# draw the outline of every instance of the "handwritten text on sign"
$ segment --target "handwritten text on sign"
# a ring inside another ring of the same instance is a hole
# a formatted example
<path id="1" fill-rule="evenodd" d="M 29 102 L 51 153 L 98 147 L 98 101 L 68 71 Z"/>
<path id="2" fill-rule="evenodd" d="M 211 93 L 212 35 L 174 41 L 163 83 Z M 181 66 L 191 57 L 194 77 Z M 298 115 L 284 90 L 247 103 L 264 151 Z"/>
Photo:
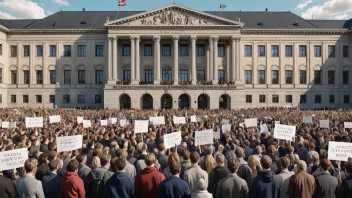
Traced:
<path id="1" fill-rule="evenodd" d="M 352 128 L 352 122 L 344 122 L 344 128 Z"/>
<path id="2" fill-rule="evenodd" d="M 152 123 L 154 125 L 165 125 L 165 117 L 164 116 L 160 116 L 158 117 L 150 117 L 150 119 L 149 119 Z"/>
<path id="3" fill-rule="evenodd" d="M 0 152 L 0 171 L 12 169 L 16 168 L 23 167 L 25 162 L 28 158 L 28 153 L 27 148 L 23 148 L 21 149 L 17 149 L 8 151 Z"/>
<path id="4" fill-rule="evenodd" d="M 329 120 L 319 120 L 319 124 L 320 128 L 329 128 Z"/>
<path id="5" fill-rule="evenodd" d="M 148 128 L 149 122 L 148 120 L 135 120 L 134 132 L 137 133 L 144 133 L 148 132 Z"/>
<path id="6" fill-rule="evenodd" d="M 274 138 L 284 140 L 292 141 L 296 131 L 296 126 L 292 126 L 286 125 L 277 124 L 276 126 L 275 124 L 274 134 Z"/>
<path id="7" fill-rule="evenodd" d="M 330 160 L 348 161 L 348 157 L 352 157 L 352 143 L 345 142 L 341 142 L 329 141 L 328 158 Z"/>
<path id="8" fill-rule="evenodd" d="M 61 119 L 60 115 L 56 115 L 52 116 L 49 116 L 49 123 L 60 123 Z"/>
<path id="9" fill-rule="evenodd" d="M 196 131 L 195 134 L 195 146 L 201 145 L 212 144 L 213 144 L 213 131 L 211 128 L 210 130 Z"/>
<path id="10" fill-rule="evenodd" d="M 312 116 L 303 116 L 303 123 L 312 123 Z"/>
<path id="11" fill-rule="evenodd" d="M 172 133 L 164 135 L 164 144 L 166 149 L 171 148 L 175 146 L 175 144 L 177 145 L 181 144 L 181 132 L 175 132 L 173 133 Z"/>
<path id="12" fill-rule="evenodd" d="M 178 117 L 174 116 L 173 119 L 174 124 L 186 124 L 186 122 L 185 117 Z"/>
<path id="13" fill-rule="evenodd" d="M 250 127 L 257 127 L 257 118 L 252 118 L 250 119 L 245 119 L 245 124 L 247 128 Z"/>
<path id="14" fill-rule="evenodd" d="M 26 117 L 25 120 L 26 128 L 42 127 L 43 127 L 43 117 Z"/>
<path id="15" fill-rule="evenodd" d="M 70 151 L 82 148 L 82 135 L 77 135 L 75 136 L 71 136 L 57 137 L 57 152 Z"/>

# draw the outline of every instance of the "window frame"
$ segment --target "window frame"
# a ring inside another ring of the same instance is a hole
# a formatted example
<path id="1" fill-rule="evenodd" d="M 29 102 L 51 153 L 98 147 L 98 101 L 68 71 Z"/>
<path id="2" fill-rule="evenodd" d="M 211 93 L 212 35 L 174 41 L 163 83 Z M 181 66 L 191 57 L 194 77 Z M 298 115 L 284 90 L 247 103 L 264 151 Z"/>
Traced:
<path id="1" fill-rule="evenodd" d="M 37 45 L 36 48 L 37 53 L 36 56 L 38 57 L 42 57 L 43 55 L 43 45 Z"/>
<path id="2" fill-rule="evenodd" d="M 66 57 L 71 57 L 72 51 L 72 46 L 70 45 L 64 45 L 64 52 L 63 56 Z"/>
<path id="3" fill-rule="evenodd" d="M 252 95 L 246 95 L 246 103 L 250 103 L 251 105 L 252 101 Z"/>
<path id="4" fill-rule="evenodd" d="M 293 50 L 293 46 L 291 45 L 285 45 L 285 57 L 293 57 L 293 51 L 292 53 Z"/>
<path id="5" fill-rule="evenodd" d="M 42 99 L 42 95 L 37 95 L 35 96 L 36 100 L 36 103 L 42 103 L 43 102 Z"/>
<path id="6" fill-rule="evenodd" d="M 188 78 L 189 78 L 188 74 L 188 70 L 186 69 L 179 69 L 178 73 L 179 71 L 179 82 L 188 82 Z"/>
<path id="7" fill-rule="evenodd" d="M 247 57 L 252 57 L 253 56 L 252 45 L 244 45 L 244 56 Z"/>
<path id="8" fill-rule="evenodd" d="M 285 99 L 286 97 L 286 103 L 292 103 L 293 99 L 292 95 L 286 95 Z"/>
<path id="9" fill-rule="evenodd" d="M 266 84 L 266 74 L 265 70 L 258 70 L 258 84 Z M 263 79 L 260 78 L 263 77 Z"/>
<path id="10" fill-rule="evenodd" d="M 272 103 L 279 103 L 279 95 L 272 95 Z"/>
<path id="11" fill-rule="evenodd" d="M 86 57 L 86 45 L 78 45 L 77 48 L 77 57 Z"/>
<path id="12" fill-rule="evenodd" d="M 314 45 L 314 57 L 321 57 L 321 51 L 322 53 L 321 46 L 321 45 Z"/>
<path id="13" fill-rule="evenodd" d="M 50 45 L 49 48 L 49 56 L 52 57 L 56 57 L 57 53 L 56 48 L 57 50 L 56 45 Z"/>
<path id="14" fill-rule="evenodd" d="M 266 52 L 265 45 L 258 45 L 258 57 L 265 57 L 266 56 Z"/>
<path id="15" fill-rule="evenodd" d="M 218 57 L 225 57 L 225 53 L 226 55 L 225 51 L 226 49 L 225 48 L 225 44 L 218 44 Z"/>
<path id="16" fill-rule="evenodd" d="M 293 84 L 294 83 L 293 80 L 293 70 L 285 70 L 285 84 Z"/>
<path id="17" fill-rule="evenodd" d="M 162 56 L 171 56 L 172 52 L 171 51 L 171 44 L 162 44 L 161 48 L 162 52 Z M 180 48 L 179 51 L 180 53 Z"/>
<path id="18" fill-rule="evenodd" d="M 196 44 L 196 56 L 205 56 L 205 45 L 203 44 Z"/>
<path id="19" fill-rule="evenodd" d="M 72 74 L 71 70 L 64 70 L 64 76 L 63 74 L 64 80 L 64 84 L 72 84 Z"/>
<path id="20" fill-rule="evenodd" d="M 307 71 L 305 70 L 299 70 L 299 83 L 302 84 L 307 84 Z"/>
<path id="21" fill-rule="evenodd" d="M 56 70 L 49 70 L 49 78 L 50 84 L 56 84 Z"/>
<path id="22" fill-rule="evenodd" d="M 95 70 L 95 84 L 103 84 L 103 70 Z"/>
<path id="23" fill-rule="evenodd" d="M 307 45 L 299 45 L 299 57 L 307 57 Z"/>
<path id="24" fill-rule="evenodd" d="M 271 57 L 279 57 L 279 53 L 280 55 L 279 50 L 279 45 L 271 45 Z"/>
<path id="25" fill-rule="evenodd" d="M 98 57 L 103 57 L 104 55 L 104 45 L 99 44 L 98 46 L 96 43 L 95 48 L 95 56 Z"/>
<path id="26" fill-rule="evenodd" d="M 24 51 L 23 56 L 25 57 L 29 57 L 30 55 L 30 45 L 23 45 L 23 53 Z"/>
<path id="27" fill-rule="evenodd" d="M 187 44 L 179 44 L 179 56 L 182 57 L 189 56 L 189 52 L 188 51 L 189 45 Z M 171 48 L 171 45 L 170 46 Z M 170 53 L 171 55 L 171 52 Z"/>
<path id="28" fill-rule="evenodd" d="M 266 103 L 266 95 L 260 94 L 259 97 L 259 103 Z"/>
<path id="29" fill-rule="evenodd" d="M 36 84 L 43 84 L 43 71 L 41 70 L 36 70 Z"/>
<path id="30" fill-rule="evenodd" d="M 77 103 L 82 104 L 86 103 L 85 102 L 85 95 L 83 94 L 78 94 L 77 97 Z"/>
<path id="31" fill-rule="evenodd" d="M 130 83 L 131 81 L 131 70 L 130 69 L 127 69 L 123 70 L 123 82 L 127 82 Z"/>
<path id="32" fill-rule="evenodd" d="M 144 56 L 153 56 L 153 45 L 151 44 L 144 44 L 144 49 L 143 50 Z M 149 48 L 151 49 L 148 49 Z"/>
<path id="33" fill-rule="evenodd" d="M 154 80 L 154 70 L 152 69 L 145 69 L 144 71 L 145 83 L 149 84 L 153 84 Z"/>

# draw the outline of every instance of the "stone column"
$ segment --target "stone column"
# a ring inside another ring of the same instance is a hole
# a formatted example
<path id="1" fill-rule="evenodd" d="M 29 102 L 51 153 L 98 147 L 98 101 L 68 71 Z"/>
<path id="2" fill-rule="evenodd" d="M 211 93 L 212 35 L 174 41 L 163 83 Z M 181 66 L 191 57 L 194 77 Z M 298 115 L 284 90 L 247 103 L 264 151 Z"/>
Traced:
<path id="1" fill-rule="evenodd" d="M 209 38 L 209 70 L 206 72 L 209 73 L 209 80 L 212 80 L 213 78 L 213 54 L 214 56 L 213 49 L 213 38 L 211 35 Z"/>
<path id="2" fill-rule="evenodd" d="M 192 36 L 190 37 L 191 45 L 191 52 L 192 50 L 191 57 L 192 55 L 191 60 L 192 71 L 192 75 L 191 82 L 192 80 L 192 85 L 196 85 L 197 81 L 196 76 L 196 42 L 197 38 L 196 36 Z"/>
<path id="3" fill-rule="evenodd" d="M 238 37 L 236 41 L 236 50 L 235 55 L 236 53 L 235 62 L 235 85 L 241 85 L 243 84 L 241 80 L 240 73 L 240 37 Z"/>
<path id="4" fill-rule="evenodd" d="M 209 61 L 210 61 L 209 55 L 210 57 L 209 50 L 209 43 L 211 42 L 208 42 L 206 46 L 205 53 L 206 51 L 206 67 L 205 80 L 206 82 L 210 80 L 210 72 L 209 74 L 210 69 L 210 65 Z"/>
<path id="5" fill-rule="evenodd" d="M 118 76 L 117 78 L 118 70 L 118 65 L 117 61 L 118 51 L 117 43 L 118 45 L 118 39 L 116 36 L 113 41 L 113 55 L 112 53 L 113 61 L 113 66 L 112 66 L 113 80 L 115 85 L 117 80 L 118 82 Z"/>
<path id="6" fill-rule="evenodd" d="M 154 46 L 156 51 L 155 56 L 155 65 L 156 71 L 154 72 L 155 74 L 154 83 L 155 85 L 159 85 L 160 83 L 160 36 L 154 36 L 153 38 L 154 42 Z"/>
<path id="7" fill-rule="evenodd" d="M 236 58 L 236 42 L 237 38 L 233 36 L 232 38 L 231 36 L 231 65 L 232 77 L 231 77 L 234 82 L 236 79 L 235 74 L 236 76 L 235 66 L 237 65 L 235 64 Z"/>
<path id="8" fill-rule="evenodd" d="M 141 40 L 139 36 L 135 37 L 135 80 L 131 83 L 137 85 L 138 85 L 140 80 L 140 40 Z"/>
<path id="9" fill-rule="evenodd" d="M 112 60 L 113 56 L 112 47 L 112 43 L 114 39 L 115 38 L 109 37 L 108 38 L 108 58 L 107 56 L 108 60 L 108 84 L 114 84 L 113 77 L 113 67 Z"/>
<path id="10" fill-rule="evenodd" d="M 174 55 L 173 64 L 174 72 L 173 70 L 174 75 L 174 79 L 173 80 L 175 85 L 178 85 L 178 80 L 179 82 L 178 76 L 178 72 L 179 68 L 178 61 L 179 57 L 178 52 L 178 46 L 179 36 L 173 36 L 173 47 Z"/>
<path id="11" fill-rule="evenodd" d="M 130 53 L 131 57 L 131 82 L 134 82 L 135 80 L 135 38 L 136 37 L 132 36 L 130 38 L 131 45 L 130 43 L 131 49 L 131 55 Z"/>
<path id="12" fill-rule="evenodd" d="M 218 83 L 218 68 L 217 64 L 218 52 L 218 38 L 219 38 L 218 36 L 214 36 L 213 39 L 213 43 L 214 41 L 213 46 L 213 79 L 212 83 L 213 85 L 217 85 Z"/>

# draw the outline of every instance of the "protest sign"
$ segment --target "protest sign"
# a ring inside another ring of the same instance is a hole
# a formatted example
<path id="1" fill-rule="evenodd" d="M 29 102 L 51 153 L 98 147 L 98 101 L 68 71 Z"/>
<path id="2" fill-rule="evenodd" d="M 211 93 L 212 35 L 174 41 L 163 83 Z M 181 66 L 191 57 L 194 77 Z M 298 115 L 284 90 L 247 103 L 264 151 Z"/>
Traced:
<path id="1" fill-rule="evenodd" d="M 165 125 L 165 117 L 164 116 L 161 116 L 157 117 L 150 117 L 150 119 L 149 119 L 153 125 Z"/>
<path id="2" fill-rule="evenodd" d="M 2 122 L 2 128 L 9 128 L 9 122 Z"/>
<path id="3" fill-rule="evenodd" d="M 227 131 L 231 131 L 231 124 L 223 124 L 222 127 L 222 132 L 224 135 Z"/>
<path id="4" fill-rule="evenodd" d="M 91 126 L 91 120 L 83 120 L 83 128 L 90 128 Z"/>
<path id="5" fill-rule="evenodd" d="M 196 131 L 195 134 L 195 146 L 201 145 L 212 144 L 213 144 L 213 131 L 211 128 L 210 130 Z"/>
<path id="6" fill-rule="evenodd" d="M 230 120 L 228 119 L 222 119 L 221 122 L 222 125 L 229 124 L 230 124 Z"/>
<path id="7" fill-rule="evenodd" d="M 185 117 L 178 117 L 174 116 L 173 119 L 174 124 L 186 124 L 186 120 Z"/>
<path id="8" fill-rule="evenodd" d="M 100 120 L 101 124 L 101 126 L 107 126 L 108 125 L 108 121 L 106 120 Z"/>
<path id="9" fill-rule="evenodd" d="M 292 126 L 286 125 L 277 124 L 276 126 L 275 124 L 274 134 L 274 138 L 284 140 L 293 141 L 294 135 L 295 137 L 296 130 L 296 126 Z"/>
<path id="10" fill-rule="evenodd" d="M 192 122 L 198 122 L 197 116 L 196 115 L 192 115 L 191 117 L 190 115 L 191 121 Z"/>
<path id="11" fill-rule="evenodd" d="M 70 151 L 82 148 L 82 142 L 83 138 L 82 135 L 76 135 L 74 136 L 69 136 L 57 137 L 57 152 Z"/>
<path id="12" fill-rule="evenodd" d="M 21 148 L 23 149 L 18 149 L 0 152 L 0 171 L 9 170 L 11 169 L 23 167 L 25 162 L 28 158 L 28 153 L 27 148 Z"/>
<path id="13" fill-rule="evenodd" d="M 319 120 L 319 124 L 320 128 L 329 128 L 329 120 Z"/>
<path id="14" fill-rule="evenodd" d="M 352 143 L 345 142 L 341 142 L 329 141 L 328 148 L 328 159 L 331 160 L 348 161 L 348 157 L 352 157 Z"/>
<path id="15" fill-rule="evenodd" d="M 41 128 L 43 127 L 43 117 L 26 117 L 25 120 L 26 128 L 42 127 Z"/>
<path id="16" fill-rule="evenodd" d="M 16 128 L 17 127 L 17 123 L 15 122 L 9 122 L 9 128 Z"/>
<path id="17" fill-rule="evenodd" d="M 149 121 L 147 120 L 135 120 L 134 133 L 144 133 L 148 132 Z"/>
<path id="18" fill-rule="evenodd" d="M 220 132 L 215 132 L 214 130 L 213 135 L 213 139 L 220 139 Z"/>
<path id="19" fill-rule="evenodd" d="M 266 124 L 261 124 L 260 127 L 260 133 L 262 133 L 269 132 L 268 128 Z"/>
<path id="20" fill-rule="evenodd" d="M 172 133 L 164 135 L 164 144 L 166 149 L 171 148 L 175 146 L 175 144 L 177 145 L 181 144 L 182 137 L 181 136 L 181 132 L 175 132 L 173 133 Z"/>
<path id="21" fill-rule="evenodd" d="M 84 118 L 82 117 L 77 117 L 77 123 L 79 124 L 83 123 Z"/>
<path id="22" fill-rule="evenodd" d="M 312 123 L 312 116 L 303 116 L 303 123 Z"/>
<path id="23" fill-rule="evenodd" d="M 114 125 L 115 124 L 117 123 L 117 118 L 110 118 L 109 120 L 110 124 Z"/>
<path id="24" fill-rule="evenodd" d="M 0 118 L 0 127 L 2 127 L 2 120 Z"/>
<path id="25" fill-rule="evenodd" d="M 344 128 L 352 128 L 352 122 L 344 122 Z"/>
<path id="26" fill-rule="evenodd" d="M 257 118 L 252 118 L 250 119 L 245 119 L 245 125 L 247 128 L 250 127 L 257 127 Z"/>
<path id="27" fill-rule="evenodd" d="M 122 119 L 118 121 L 120 122 L 119 123 L 121 127 L 125 127 L 123 126 L 127 125 L 127 120 L 126 119 Z"/>
<path id="28" fill-rule="evenodd" d="M 61 119 L 60 115 L 57 115 L 53 116 L 49 116 L 49 123 L 60 123 Z"/>
<path id="29" fill-rule="evenodd" d="M 280 124 L 280 121 L 275 121 L 274 124 Z"/>

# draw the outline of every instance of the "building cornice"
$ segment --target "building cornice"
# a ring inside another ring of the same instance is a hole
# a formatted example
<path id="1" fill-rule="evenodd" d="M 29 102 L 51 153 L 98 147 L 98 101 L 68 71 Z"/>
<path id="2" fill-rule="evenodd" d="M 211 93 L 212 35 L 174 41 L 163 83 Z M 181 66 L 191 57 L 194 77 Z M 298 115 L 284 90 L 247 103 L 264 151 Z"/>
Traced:
<path id="1" fill-rule="evenodd" d="M 6 27 L 2 25 L 0 25 L 0 31 L 5 32 L 3 33 L 7 33 L 11 30 Z"/>
<path id="2" fill-rule="evenodd" d="M 347 29 L 242 29 L 241 32 L 241 34 L 318 34 L 316 35 L 323 34 L 337 34 L 335 35 L 344 34 L 348 34 L 351 32 Z"/>
<path id="3" fill-rule="evenodd" d="M 97 34 L 106 34 L 108 33 L 106 29 L 12 29 L 7 33 L 12 34 L 84 34 L 88 33 Z"/>
<path id="4" fill-rule="evenodd" d="M 109 26 L 106 28 L 111 29 L 164 29 L 179 29 L 183 30 L 202 29 L 233 29 L 237 30 L 242 28 L 239 26 L 225 26 L 221 25 L 203 26 L 156 26 L 148 25 L 134 26 L 130 26 L 126 25 L 128 26 Z"/>

